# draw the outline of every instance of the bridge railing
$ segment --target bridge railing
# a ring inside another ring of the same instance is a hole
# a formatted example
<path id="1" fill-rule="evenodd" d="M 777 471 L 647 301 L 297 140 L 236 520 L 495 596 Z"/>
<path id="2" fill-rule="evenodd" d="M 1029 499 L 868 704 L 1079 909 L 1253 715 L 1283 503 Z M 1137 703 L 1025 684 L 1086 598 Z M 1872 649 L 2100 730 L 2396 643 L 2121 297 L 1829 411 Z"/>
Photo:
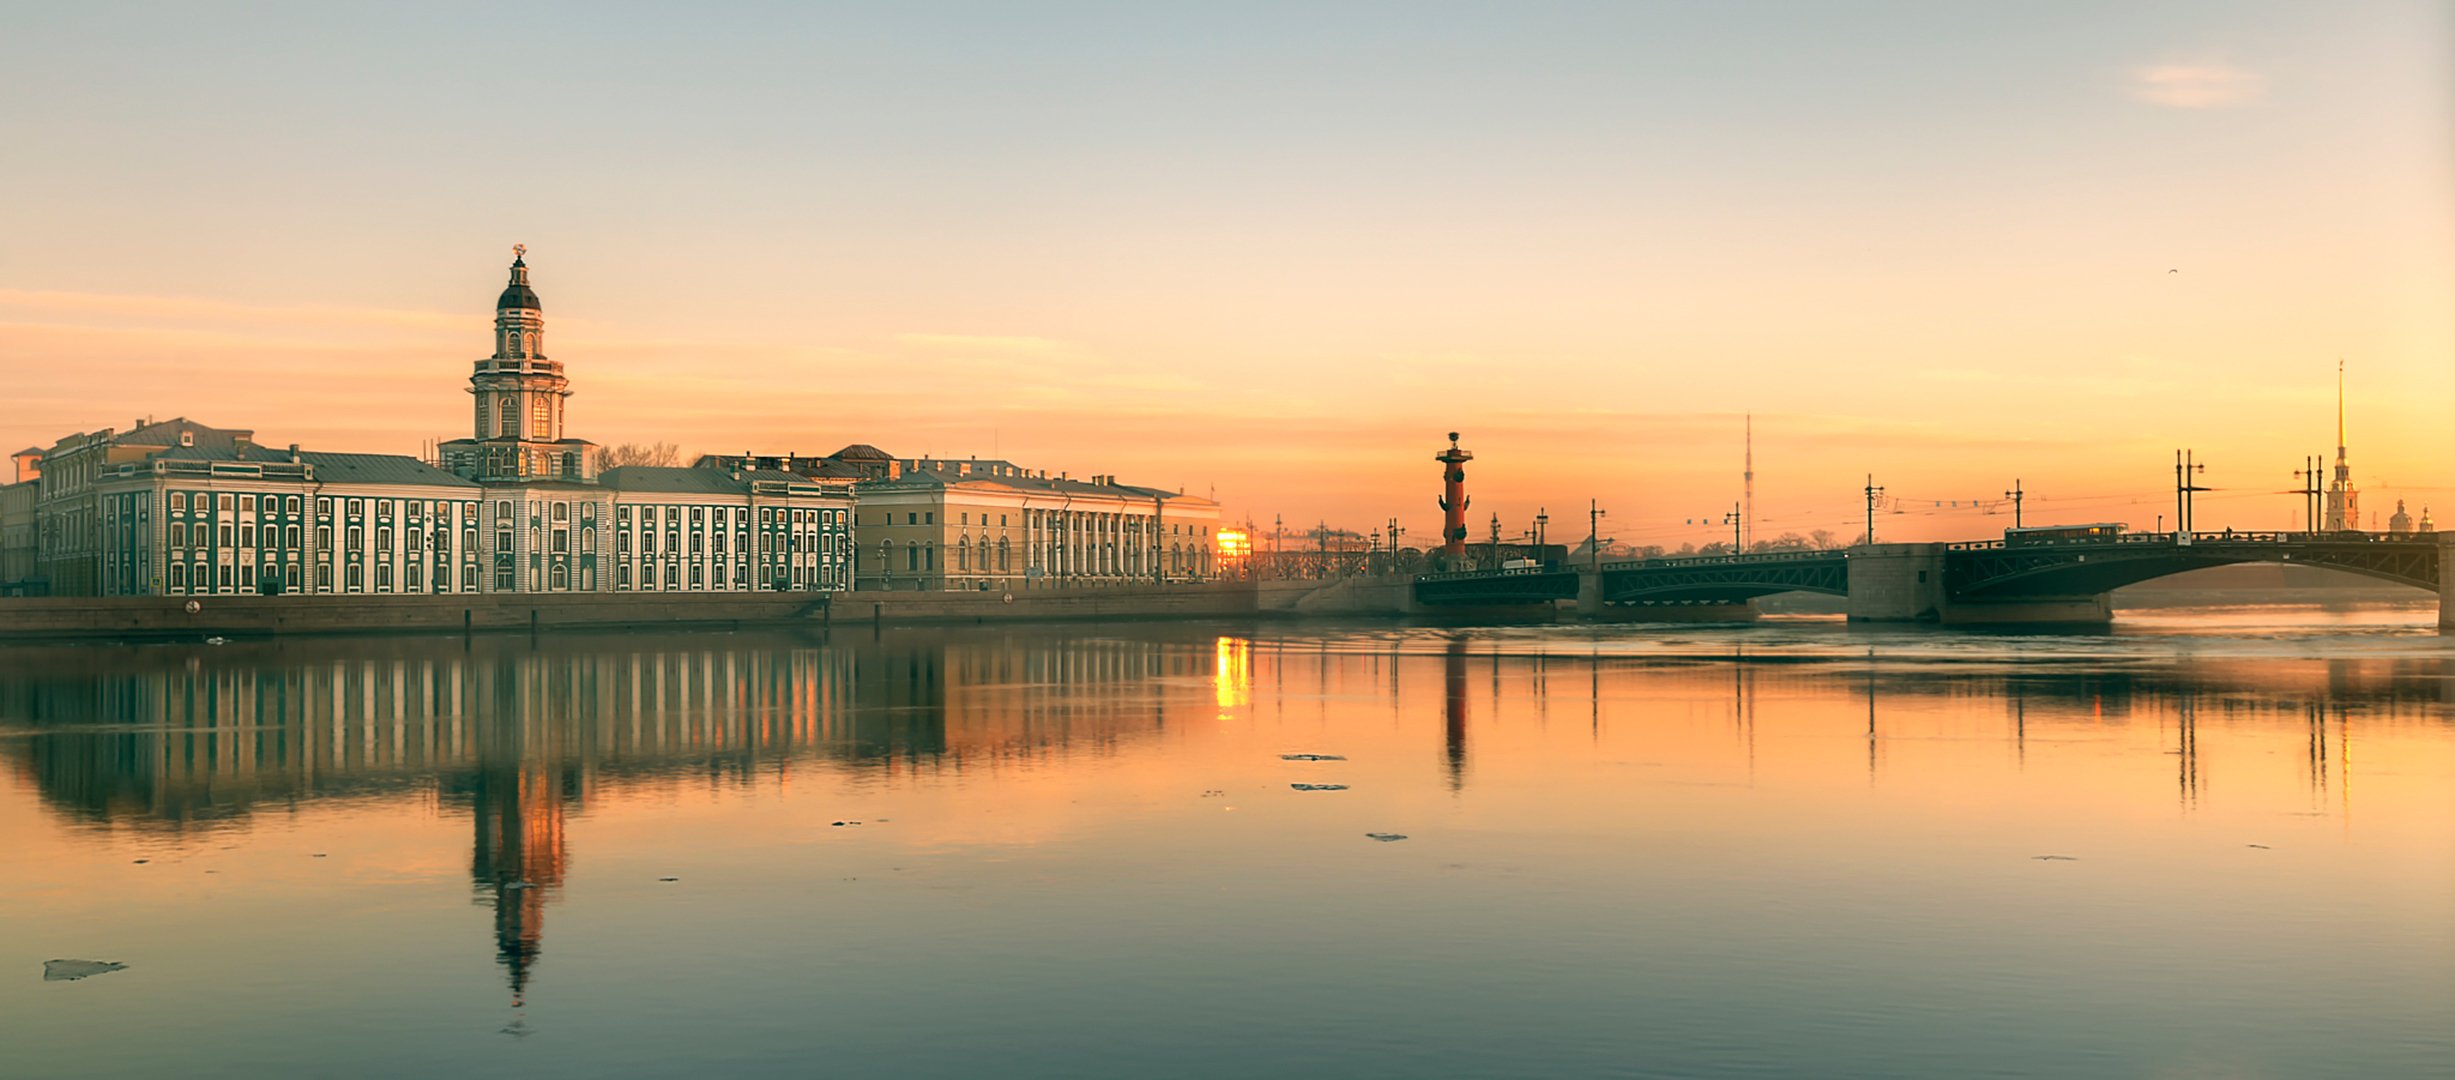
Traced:
<path id="1" fill-rule="evenodd" d="M 1845 549 L 1812 549 L 1790 551 L 1753 553 L 1737 555 L 1683 556 L 1630 560 L 1602 564 L 1603 571 L 1683 568 L 1688 567 L 1776 563 L 1848 558 Z"/>
<path id="2" fill-rule="evenodd" d="M 2397 534 L 2348 531 L 2331 532 L 2251 531 L 2218 531 L 2188 533 L 2188 544 L 2255 543 L 2280 544 L 2313 543 L 2436 543 L 2436 533 Z M 2126 533 L 2108 537 L 2047 540 L 2028 540 L 2012 543 L 1999 539 L 1948 543 L 1945 547 L 1950 551 L 2016 550 L 2041 550 L 2118 547 L 2129 545 L 2153 545 L 2184 546 L 2183 533 Z"/>

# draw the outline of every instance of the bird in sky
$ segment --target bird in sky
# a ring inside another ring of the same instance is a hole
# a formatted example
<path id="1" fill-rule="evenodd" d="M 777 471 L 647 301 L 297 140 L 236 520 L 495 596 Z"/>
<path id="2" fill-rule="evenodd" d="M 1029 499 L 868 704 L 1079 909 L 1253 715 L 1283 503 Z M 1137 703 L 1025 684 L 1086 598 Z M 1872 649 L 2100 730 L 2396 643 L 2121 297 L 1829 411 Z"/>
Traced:
<path id="1" fill-rule="evenodd" d="M 2178 269 L 2169 269 L 2169 274 L 2178 273 Z"/>

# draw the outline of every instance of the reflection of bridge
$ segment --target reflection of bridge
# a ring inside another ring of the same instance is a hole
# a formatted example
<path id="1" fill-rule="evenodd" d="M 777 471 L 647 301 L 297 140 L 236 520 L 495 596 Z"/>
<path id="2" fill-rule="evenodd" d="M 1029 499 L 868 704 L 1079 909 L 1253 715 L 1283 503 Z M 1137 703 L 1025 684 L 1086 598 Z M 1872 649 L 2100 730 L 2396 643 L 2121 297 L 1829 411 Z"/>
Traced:
<path id="1" fill-rule="evenodd" d="M 2441 534 L 2287 533 L 2200 533 L 2196 534 L 2134 534 L 2095 539 L 2058 541 L 1885 544 L 1838 550 L 1637 560 L 1590 567 L 1558 567 L 1428 575 L 1416 579 L 1413 600 L 1425 608 L 1552 605 L 1574 600 L 1581 611 L 1719 606 L 1738 614 L 1749 599 L 1782 592 L 1812 592 L 1847 597 L 1851 619 L 1983 623 L 2103 621 L 2110 617 L 2108 593 L 2117 588 L 2191 570 L 2242 563 L 2277 563 L 2333 569 L 2441 593 Z M 2442 603 L 2442 626 L 2455 610 Z"/>

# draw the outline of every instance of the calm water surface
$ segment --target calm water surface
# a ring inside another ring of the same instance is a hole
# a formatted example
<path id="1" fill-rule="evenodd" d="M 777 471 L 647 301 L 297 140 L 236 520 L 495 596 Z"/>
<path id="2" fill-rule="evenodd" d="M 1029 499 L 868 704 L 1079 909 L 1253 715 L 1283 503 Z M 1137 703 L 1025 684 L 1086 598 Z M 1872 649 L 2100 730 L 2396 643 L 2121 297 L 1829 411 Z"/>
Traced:
<path id="1" fill-rule="evenodd" d="M 2114 634 L 2068 636 L 1860 630 L 1810 619 L 1735 627 L 1420 629 L 1161 625 L 871 633 L 368 640 L 0 650 L 0 1076 L 520 1075 L 1191 1076 L 2443 1076 L 2455 1071 L 2455 650 L 2423 608 L 2128 615 Z M 126 963 L 83 981 L 44 981 L 46 959 Z"/>

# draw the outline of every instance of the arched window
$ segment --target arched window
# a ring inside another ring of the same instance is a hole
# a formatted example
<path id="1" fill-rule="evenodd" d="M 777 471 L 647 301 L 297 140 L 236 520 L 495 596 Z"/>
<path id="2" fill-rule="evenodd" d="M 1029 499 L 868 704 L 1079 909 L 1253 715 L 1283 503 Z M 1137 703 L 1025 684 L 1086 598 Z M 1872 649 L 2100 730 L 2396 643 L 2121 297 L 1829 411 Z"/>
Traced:
<path id="1" fill-rule="evenodd" d="M 506 393 L 497 399 L 498 431 L 499 436 L 509 438 L 519 436 L 519 406 L 517 397 Z"/>
<path id="2" fill-rule="evenodd" d="M 998 542 L 997 553 L 997 568 L 1001 573 L 1009 570 L 1010 547 L 1007 538 L 1001 537 Z"/>
<path id="3" fill-rule="evenodd" d="M 550 572 L 550 587 L 554 590 L 564 590 L 568 588 L 568 571 L 565 565 L 558 562 L 553 565 Z"/>
<path id="4" fill-rule="evenodd" d="M 957 562 L 956 570 L 969 570 L 971 546 L 968 539 L 958 541 L 956 556 Z"/>
<path id="5" fill-rule="evenodd" d="M 540 393 L 532 405 L 531 429 L 532 437 L 543 440 L 551 438 L 552 408 L 549 397 Z"/>
<path id="6" fill-rule="evenodd" d="M 524 341 L 522 336 L 518 331 L 514 331 L 509 334 L 508 347 L 508 355 L 516 357 L 522 355 Z"/>

